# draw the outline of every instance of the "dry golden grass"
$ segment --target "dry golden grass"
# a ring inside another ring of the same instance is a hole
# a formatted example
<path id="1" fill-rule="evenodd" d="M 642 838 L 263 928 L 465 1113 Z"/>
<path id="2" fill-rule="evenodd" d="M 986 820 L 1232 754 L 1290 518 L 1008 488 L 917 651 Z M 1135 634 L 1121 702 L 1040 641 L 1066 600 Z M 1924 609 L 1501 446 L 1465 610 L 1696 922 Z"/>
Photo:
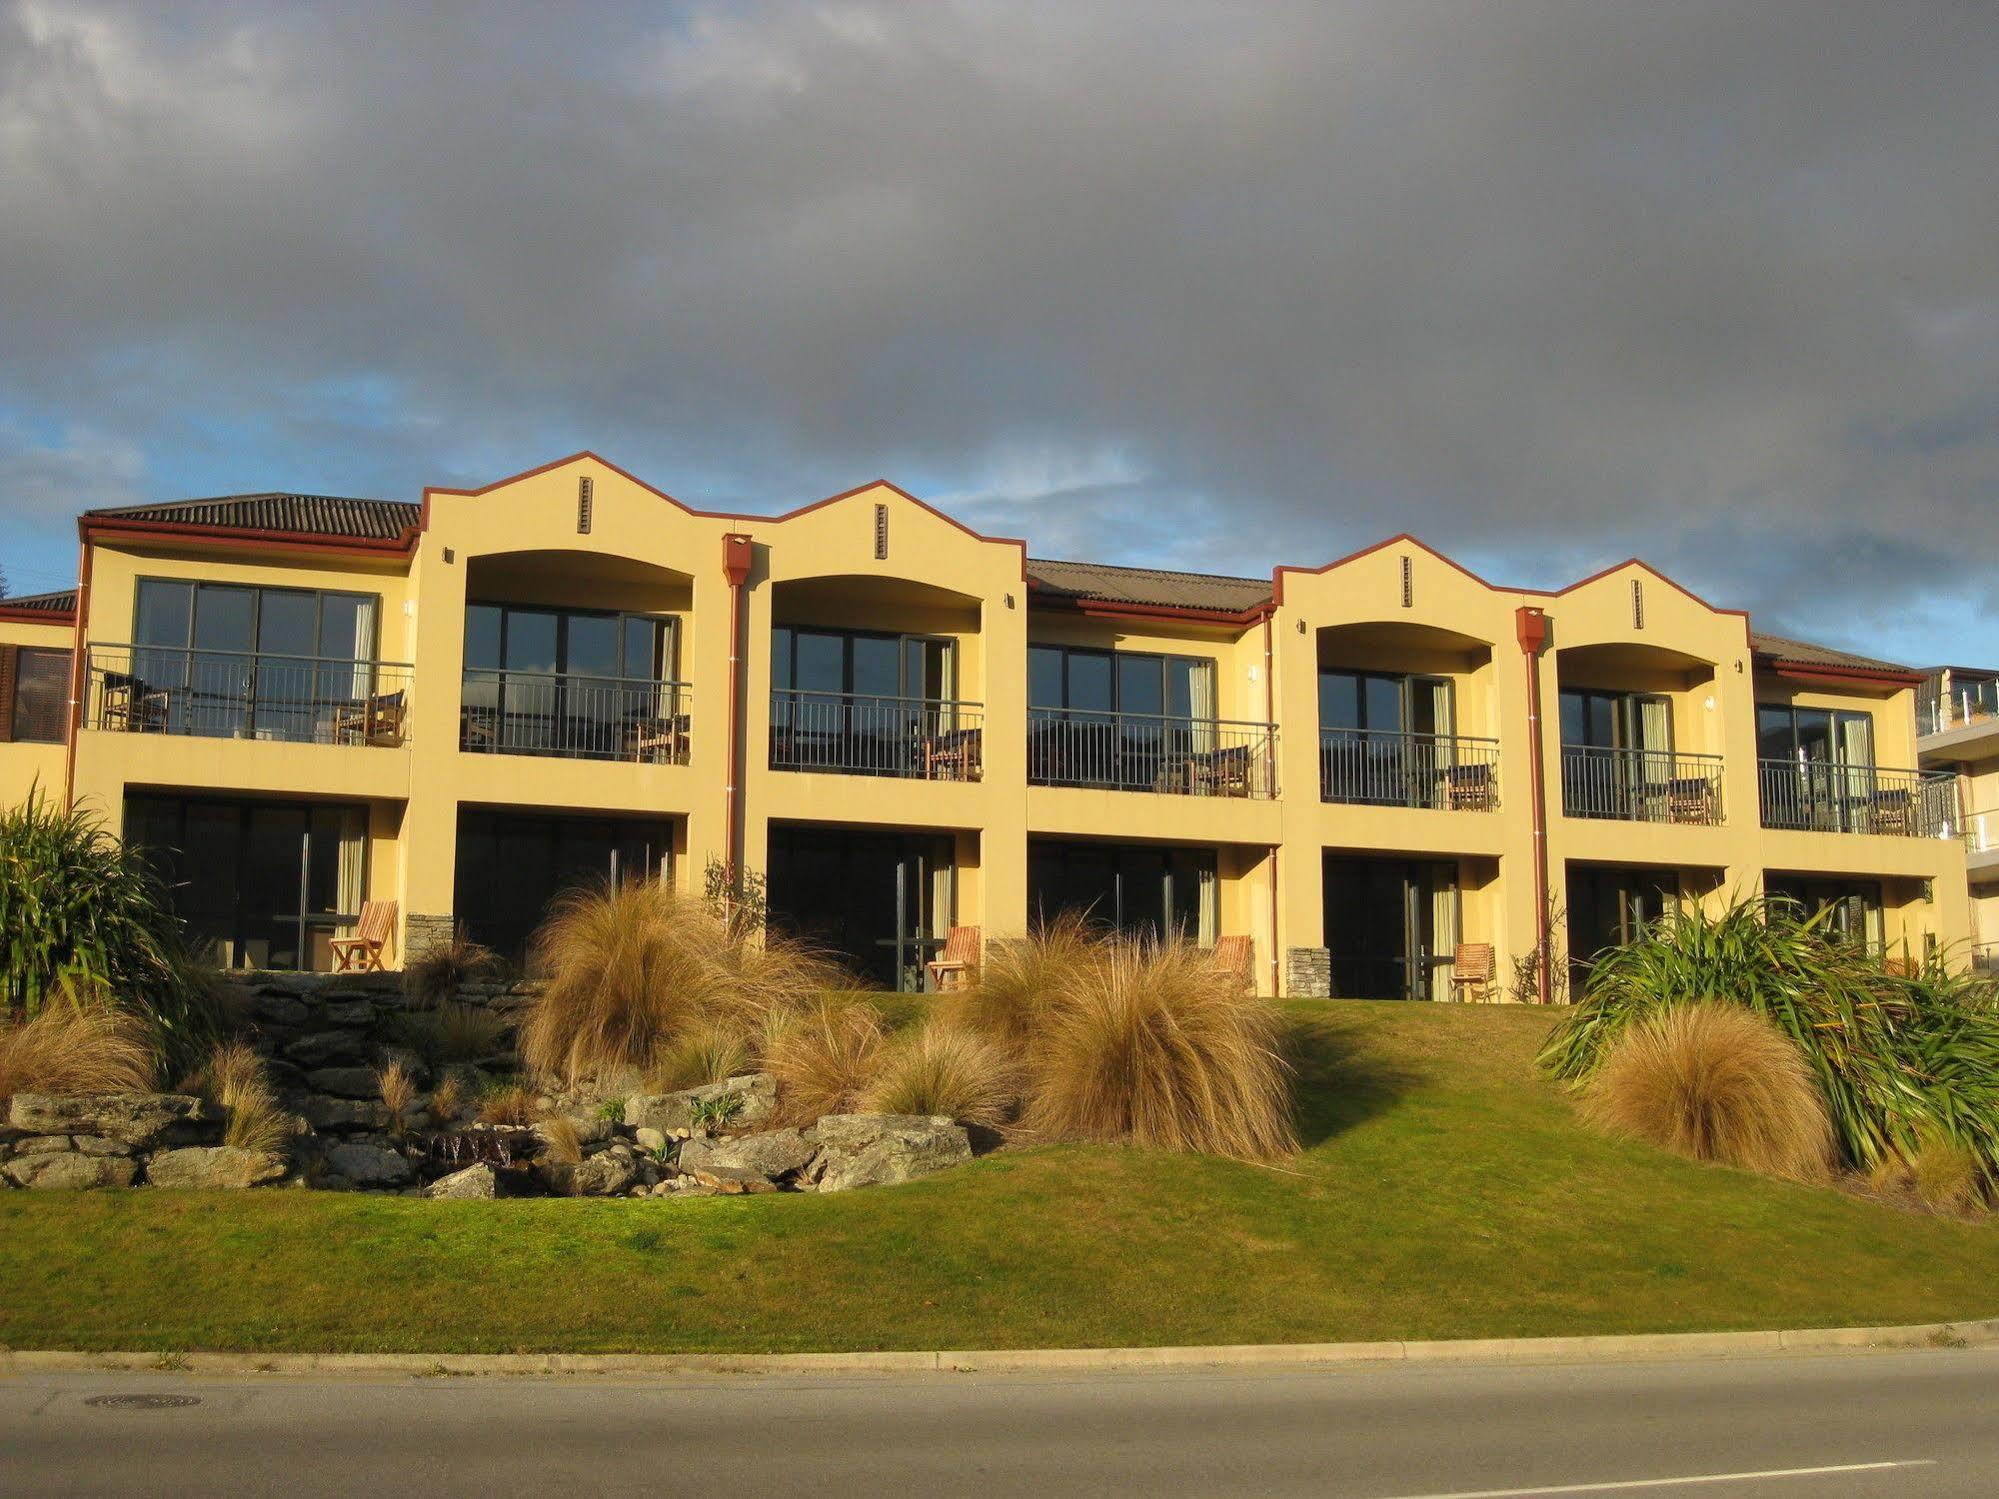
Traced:
<path id="1" fill-rule="evenodd" d="M 287 1149 L 295 1129 L 292 1118 L 280 1108 L 269 1083 L 263 1059 L 246 1044 L 237 1040 L 218 1047 L 203 1067 L 198 1084 L 201 1094 L 225 1110 L 224 1145 L 265 1153 L 282 1153 Z"/>
<path id="2" fill-rule="evenodd" d="M 580 1134 L 573 1120 L 564 1115 L 556 1114 L 538 1122 L 536 1131 L 544 1146 L 543 1155 L 547 1160 L 560 1164 L 576 1165 L 583 1160 L 583 1147 Z"/>
<path id="3" fill-rule="evenodd" d="M 754 1061 L 749 1039 L 735 1024 L 717 1020 L 701 1021 L 666 1042 L 657 1053 L 646 1080 L 648 1088 L 656 1092 L 672 1092 L 716 1083 L 749 1071 Z"/>
<path id="4" fill-rule="evenodd" d="M 874 1077 L 883 1055 L 886 1026 L 879 1012 L 866 1003 L 831 994 L 820 998 L 811 1008 L 771 1027 L 765 1043 L 764 1067 L 777 1082 L 779 1115 L 784 1122 L 804 1123 L 825 1115 L 855 1111 Z"/>
<path id="5" fill-rule="evenodd" d="M 1159 942 L 1119 937 L 1093 944 L 1083 961 L 1065 961 L 1053 969 L 1038 1025 L 1023 1047 L 1026 1102 L 1022 1123 L 1027 1133 L 1049 1140 L 1118 1141 L 1253 1160 L 1271 1160 L 1296 1152 L 1289 1068 L 1279 1048 L 1280 1021 L 1275 1006 L 1245 991 L 1237 974 L 1208 951 L 1180 941 Z"/>
<path id="6" fill-rule="evenodd" d="M 465 1081 L 462 1074 L 455 1070 L 446 1070 L 439 1079 L 431 1095 L 429 1107 L 436 1124 L 447 1126 L 456 1121 L 464 1107 L 466 1099 Z"/>
<path id="7" fill-rule="evenodd" d="M 154 1085 L 156 1063 L 150 1032 L 141 1020 L 100 1003 L 65 994 L 52 998 L 28 1021 L 0 1021 L 0 1100 L 18 1093 L 69 1095 L 149 1091 Z"/>
<path id="8" fill-rule="evenodd" d="M 434 1008 L 451 1000 L 466 983 L 485 979 L 497 970 L 497 956 L 491 949 L 473 940 L 462 925 L 457 925 L 449 941 L 434 944 L 407 960 L 402 971 L 402 991 L 416 1006 Z"/>
<path id="9" fill-rule="evenodd" d="M 1710 1002 L 1675 1006 L 1630 1025 L 1612 1047 L 1583 1097 L 1584 1114 L 1602 1127 L 1697 1160 L 1717 1162 L 1807 1183 L 1826 1179 L 1834 1159 L 1834 1135 L 1819 1085 L 1802 1051 L 1765 1018 L 1744 1006 Z"/>
<path id="10" fill-rule="evenodd" d="M 1985 1192 L 1977 1155 L 1967 1147 L 1947 1140 L 1933 1138 L 1925 1141 L 1908 1168 L 1908 1181 L 1924 1204 L 1936 1213 L 1967 1214 L 1984 1204 Z"/>
<path id="11" fill-rule="evenodd" d="M 940 1011 L 946 1022 L 976 1032 L 1017 1054 L 1043 1030 L 1047 1011 L 1055 996 L 1091 965 L 1103 940 L 1078 913 L 1066 911 L 1019 939 L 996 944 L 987 952 L 969 984 L 940 997 Z"/>
<path id="12" fill-rule="evenodd" d="M 390 1127 L 397 1135 L 405 1132 L 415 1111 L 420 1094 L 414 1075 L 399 1057 L 376 1069 L 376 1079 L 379 1095 L 390 1116 Z"/>
<path id="13" fill-rule="evenodd" d="M 821 992 L 844 984 L 841 971 L 811 949 L 775 936 L 758 943 L 733 929 L 705 905 L 656 880 L 577 891 L 563 898 L 535 937 L 531 966 L 545 982 L 520 1031 L 521 1060 L 533 1075 L 563 1084 L 621 1072 L 644 1074 L 654 1069 L 662 1053 L 705 1026 L 723 1027 L 747 1038 L 809 1009 Z"/>
<path id="14" fill-rule="evenodd" d="M 490 1090 L 481 1100 L 478 1115 L 480 1122 L 493 1125 L 526 1126 L 536 1122 L 538 1111 L 533 1091 L 522 1083 L 511 1083 Z"/>
<path id="15" fill-rule="evenodd" d="M 997 1129 L 1010 1122 L 1018 1109 L 1020 1090 L 1017 1067 L 1003 1048 L 968 1029 L 935 1019 L 890 1043 L 860 1104 L 868 1112 L 947 1116 L 960 1123 Z"/>
<path id="16" fill-rule="evenodd" d="M 475 1062 L 501 1051 L 506 1023 L 483 1006 L 445 1002 L 426 1018 L 430 1044 L 428 1050 L 438 1063 Z"/>

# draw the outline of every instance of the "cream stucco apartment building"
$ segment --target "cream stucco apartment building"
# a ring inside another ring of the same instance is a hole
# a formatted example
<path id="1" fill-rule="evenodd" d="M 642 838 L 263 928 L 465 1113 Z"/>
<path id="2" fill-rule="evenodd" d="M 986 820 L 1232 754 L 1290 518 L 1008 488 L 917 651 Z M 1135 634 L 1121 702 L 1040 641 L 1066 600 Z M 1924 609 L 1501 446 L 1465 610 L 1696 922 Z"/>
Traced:
<path id="1" fill-rule="evenodd" d="M 1929 673 L 1918 695 L 1919 762 L 1926 770 L 1958 774 L 1968 859 L 1971 904 L 1969 935 L 1974 964 L 1985 971 L 1999 973 L 1999 670 L 1957 667 L 1939 668 Z"/>
<path id="2" fill-rule="evenodd" d="M 884 984 L 910 986 L 954 925 L 1001 939 L 1064 907 L 1125 927 L 1249 939 L 1258 987 L 1281 994 L 1446 997 L 1460 948 L 1492 948 L 1502 995 L 1542 951 L 1585 958 L 1667 905 L 1772 889 L 1825 906 L 1854 934 L 1895 951 L 1954 951 L 1971 934 L 1957 778 L 1918 769 L 1915 671 L 1763 635 L 1635 560 L 1551 593 L 1496 586 L 1406 535 L 1338 561 L 1243 579 L 1032 559 L 1022 541 L 981 535 L 884 482 L 768 518 L 700 512 L 586 452 L 475 490 L 428 489 L 418 504 L 267 493 L 86 513 L 75 593 L 0 601 L 0 796 L 18 800 L 32 782 L 88 807 L 166 859 L 183 914 L 221 962 L 314 967 L 368 899 L 397 903 L 396 958 L 456 923 L 515 953 L 552 892 L 566 880 L 654 871 L 697 891 L 711 862 L 767 876 L 771 907 Z"/>

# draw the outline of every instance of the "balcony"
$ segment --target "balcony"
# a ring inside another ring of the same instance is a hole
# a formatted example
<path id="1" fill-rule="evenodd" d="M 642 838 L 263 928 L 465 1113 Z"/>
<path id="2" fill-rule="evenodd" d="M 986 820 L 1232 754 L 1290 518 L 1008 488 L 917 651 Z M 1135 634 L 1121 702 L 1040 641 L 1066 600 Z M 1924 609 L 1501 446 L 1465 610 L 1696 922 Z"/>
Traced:
<path id="1" fill-rule="evenodd" d="M 463 673 L 459 738 L 462 751 L 685 766 L 690 748 L 690 686 L 676 681 L 469 668 Z"/>
<path id="2" fill-rule="evenodd" d="M 1952 671 L 1948 676 L 1938 675 L 1930 677 L 1918 692 L 1917 709 L 1918 737 L 1927 737 L 1981 724 L 1991 724 L 1999 720 L 1999 680 Z"/>
<path id="3" fill-rule="evenodd" d="M 1665 824 L 1713 826 L 1722 822 L 1722 758 L 1712 755 L 1568 745 L 1562 748 L 1562 786 L 1564 815 L 1575 818 L 1621 820 Z"/>
<path id="4" fill-rule="evenodd" d="M 408 695 L 414 669 L 409 663 L 118 644 L 90 645 L 84 723 L 88 729 L 298 743 L 399 746 L 408 740 Z"/>
<path id="5" fill-rule="evenodd" d="M 1759 761 L 1759 786 L 1763 826 L 1774 829 L 1934 838 L 1956 837 L 1959 829 L 1956 777 L 1954 773 L 1891 769 L 1808 760 L 1764 759 Z"/>
<path id="6" fill-rule="evenodd" d="M 1202 796 L 1272 799 L 1276 793 L 1276 730 L 1271 724 L 1143 714 L 1061 709 L 1029 709 L 1027 778 L 1036 785 Z"/>
<path id="7" fill-rule="evenodd" d="M 1498 741 L 1493 739 L 1369 730 L 1327 729 L 1320 734 L 1320 779 L 1322 800 L 1333 803 L 1449 810 L 1494 811 L 1498 806 Z"/>
<path id="8" fill-rule="evenodd" d="M 982 776 L 983 710 L 979 703 L 949 699 L 778 689 L 772 692 L 769 761 L 771 769 L 956 782 L 977 782 Z"/>

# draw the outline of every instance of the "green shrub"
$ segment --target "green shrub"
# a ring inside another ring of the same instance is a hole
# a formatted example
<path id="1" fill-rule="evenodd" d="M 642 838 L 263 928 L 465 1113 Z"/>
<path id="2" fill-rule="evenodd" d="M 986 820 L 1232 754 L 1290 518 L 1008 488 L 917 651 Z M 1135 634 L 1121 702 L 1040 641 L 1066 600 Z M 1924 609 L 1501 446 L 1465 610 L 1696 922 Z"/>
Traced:
<path id="1" fill-rule="evenodd" d="M 154 871 L 140 851 L 119 841 L 92 815 L 80 809 L 62 810 L 33 788 L 24 803 L 0 813 L 0 989 L 0 1010 L 31 1019 L 66 983 L 91 992 L 150 1023 L 164 1072 L 173 1077 L 199 1066 L 219 1038 L 218 1006 L 207 977 L 186 951 L 183 930 Z"/>
<path id="2" fill-rule="evenodd" d="M 1827 931 L 1828 912 L 1806 918 L 1791 901 L 1751 898 L 1714 915 L 1693 907 L 1649 928 L 1635 941 L 1600 955 L 1592 969 L 1585 997 L 1557 1024 L 1540 1057 L 1556 1076 L 1580 1085 L 1592 1077 L 1626 1028 L 1672 1006 L 1712 999 L 1743 1005 L 1765 1016 L 1802 1049 L 1824 1098 L 1841 1152 L 1849 1163 L 1865 1172 L 1915 1158 L 1932 1138 L 1959 1144 L 1975 1156 L 1987 1186 L 1999 1178 L 1999 1023 L 1972 982 L 1931 964 L 1915 976 L 1888 972 L 1878 956 Z"/>

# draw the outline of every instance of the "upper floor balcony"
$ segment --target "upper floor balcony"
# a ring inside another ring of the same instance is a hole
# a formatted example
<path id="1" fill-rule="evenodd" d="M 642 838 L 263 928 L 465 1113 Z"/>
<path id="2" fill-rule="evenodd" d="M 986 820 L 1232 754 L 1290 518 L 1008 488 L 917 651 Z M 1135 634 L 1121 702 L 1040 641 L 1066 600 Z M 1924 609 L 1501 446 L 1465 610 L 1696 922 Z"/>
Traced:
<path id="1" fill-rule="evenodd" d="M 459 736 L 461 750 L 670 765 L 687 765 L 691 739 L 691 689 L 688 683 L 652 678 L 597 677 L 564 673 L 467 668 L 462 679 Z"/>
<path id="2" fill-rule="evenodd" d="M 1494 811 L 1498 806 L 1498 740 L 1455 735 L 1346 729 L 1320 730 L 1320 784 L 1322 800 L 1335 803 L 1445 810 Z"/>
<path id="3" fill-rule="evenodd" d="M 1566 744 L 1562 748 L 1562 808 L 1568 817 L 1703 826 L 1719 825 L 1723 817 L 1722 780 L 1723 762 L 1721 756 L 1657 750 Z"/>
<path id="4" fill-rule="evenodd" d="M 1272 799 L 1276 794 L 1276 729 L 1272 724 L 1162 714 L 1078 709 L 1030 708 L 1028 718 L 1028 780 L 1037 785 L 1203 796 Z"/>
<path id="5" fill-rule="evenodd" d="M 1999 727 L 1999 674 L 1952 668 L 1931 675 L 1917 692 L 1917 731 L 1919 736 L 1926 737 L 1980 725 Z"/>
<path id="6" fill-rule="evenodd" d="M 769 760 L 772 769 L 948 781 L 979 781 L 983 770 L 983 707 L 978 703 L 952 699 L 779 688 L 772 691 Z"/>
<path id="7" fill-rule="evenodd" d="M 1759 760 L 1759 790 L 1764 827 L 1800 831 L 1945 838 L 1957 837 L 1961 831 L 1956 774 L 1883 768 L 1869 764 L 1795 757 Z"/>
<path id="8" fill-rule="evenodd" d="M 412 664 L 368 659 L 203 649 L 170 646 L 94 643 L 89 646 L 84 725 L 89 729 L 297 743 L 399 746 L 407 742 Z"/>

